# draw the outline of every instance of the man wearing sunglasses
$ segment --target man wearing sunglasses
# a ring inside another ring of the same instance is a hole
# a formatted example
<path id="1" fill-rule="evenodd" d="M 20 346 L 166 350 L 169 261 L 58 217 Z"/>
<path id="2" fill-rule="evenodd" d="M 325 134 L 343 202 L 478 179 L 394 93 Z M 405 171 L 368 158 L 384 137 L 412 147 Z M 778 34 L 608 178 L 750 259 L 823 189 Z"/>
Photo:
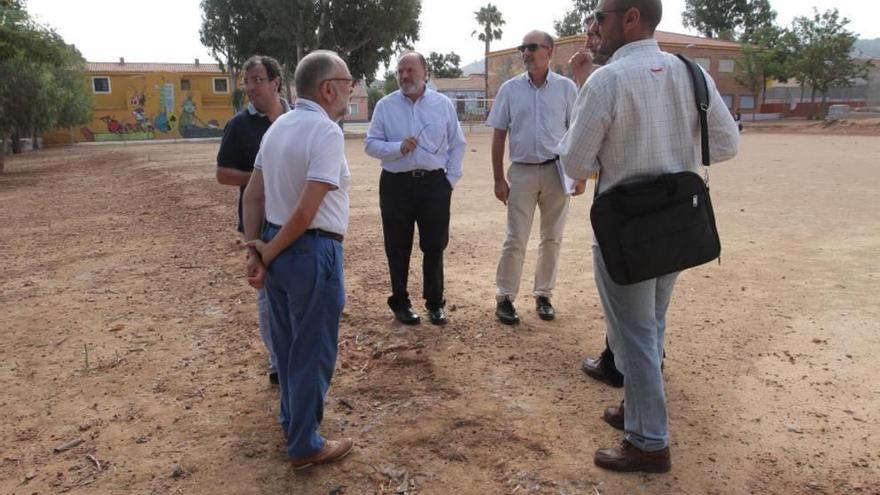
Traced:
<path id="1" fill-rule="evenodd" d="M 661 0 L 601 0 L 589 26 L 597 29 L 600 39 L 595 53 L 608 59 L 607 64 L 592 73 L 577 98 L 570 130 L 561 144 L 560 155 L 566 170 L 573 178 L 585 178 L 599 172 L 599 195 L 620 183 L 682 171 L 700 172 L 700 124 L 696 107 L 692 78 L 687 66 L 675 56 L 661 51 L 653 36 L 662 14 Z M 671 469 L 666 401 L 661 370 L 667 311 L 678 272 L 629 285 L 618 285 L 609 277 L 600 249 L 594 244 L 592 249 L 594 277 L 606 318 L 608 339 L 617 366 L 624 376 L 624 404 L 607 408 L 602 418 L 612 426 L 624 430 L 624 438 L 619 446 L 597 450 L 593 458 L 596 466 L 617 471 L 665 472 Z M 705 74 L 709 92 L 708 123 L 710 155 L 713 162 L 728 160 L 738 152 L 739 133 L 709 74 Z M 586 70 L 582 67 L 574 67 L 575 75 Z"/>
<path id="2" fill-rule="evenodd" d="M 365 153 L 380 160 L 382 168 L 379 189 L 385 248 L 388 260 L 392 293 L 387 302 L 398 322 L 413 325 L 420 323 L 420 315 L 413 310 L 407 289 L 409 266 L 415 226 L 419 229 L 420 248 L 423 254 L 423 293 L 430 322 L 436 325 L 447 324 L 444 294 L 443 254 L 448 242 L 451 198 L 452 190 L 462 175 L 462 162 L 465 150 L 465 140 L 452 102 L 445 96 L 427 87 L 427 65 L 423 56 L 415 52 L 402 54 L 398 61 L 397 74 L 400 89 L 382 98 L 375 107 L 365 142 Z"/>
<path id="3" fill-rule="evenodd" d="M 585 180 L 575 182 L 565 176 L 558 159 L 558 145 L 568 128 L 577 90 L 573 81 L 549 70 L 555 43 L 550 35 L 541 31 L 532 31 L 524 37 L 520 49 L 526 72 L 507 81 L 500 87 L 486 124 L 494 128 L 491 155 L 494 180 L 494 194 L 507 208 L 506 236 L 496 274 L 496 317 L 504 324 L 516 324 L 520 320 L 513 303 L 518 293 L 527 246 L 536 207 L 540 210 L 540 242 L 532 292 L 539 318 L 547 321 L 555 319 L 555 310 L 550 302 L 556 279 L 561 245 L 571 195 L 584 193 Z M 510 165 L 505 179 L 503 159 L 508 132 L 510 136 Z"/>
<path id="4" fill-rule="evenodd" d="M 217 179 L 220 184 L 239 187 L 238 216 L 238 231 L 243 234 L 242 205 L 242 195 L 252 173 L 255 159 L 263 136 L 272 123 L 283 114 L 290 110 L 287 101 L 280 97 L 282 78 L 280 64 L 272 57 L 256 55 L 249 58 L 243 65 L 244 77 L 244 88 L 249 102 L 246 108 L 237 113 L 226 125 L 217 158 Z M 278 385 L 277 358 L 273 349 L 268 327 L 268 304 L 264 289 L 257 289 L 257 304 L 259 329 L 261 337 L 268 352 L 268 376 L 271 384 Z"/>

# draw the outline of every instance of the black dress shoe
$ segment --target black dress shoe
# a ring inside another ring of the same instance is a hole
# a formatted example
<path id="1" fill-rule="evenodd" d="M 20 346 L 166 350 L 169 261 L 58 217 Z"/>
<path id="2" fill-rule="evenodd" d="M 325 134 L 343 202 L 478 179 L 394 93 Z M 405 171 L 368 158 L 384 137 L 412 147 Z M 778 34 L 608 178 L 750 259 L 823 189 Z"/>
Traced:
<path id="1" fill-rule="evenodd" d="M 442 307 L 433 310 L 429 309 L 428 312 L 429 320 L 432 324 L 437 325 L 444 325 L 448 322 L 448 318 L 444 308 Z"/>
<path id="2" fill-rule="evenodd" d="M 619 430 L 624 430 L 625 428 L 624 413 L 625 415 L 624 403 L 623 400 L 619 406 L 610 406 L 606 408 L 603 414 L 603 420 L 613 427 Z"/>
<path id="3" fill-rule="evenodd" d="M 268 374 L 268 378 L 271 385 L 279 385 L 279 377 L 277 372 L 271 372 Z"/>
<path id="4" fill-rule="evenodd" d="M 607 362 L 601 358 L 597 359 L 586 357 L 582 362 L 581 368 L 584 373 L 590 377 L 605 383 L 613 387 L 618 388 L 623 387 L 624 377 L 615 369 L 609 369 Z"/>
<path id="5" fill-rule="evenodd" d="M 400 322 L 407 325 L 416 325 L 420 323 L 420 317 L 410 306 L 399 310 L 394 311 L 395 318 Z"/>
<path id="6" fill-rule="evenodd" d="M 623 440 L 620 446 L 611 448 L 597 450 L 594 456 L 594 463 L 599 467 L 610 470 L 624 472 L 637 472 L 661 473 L 668 472 L 671 468 L 671 459 L 670 452 L 668 447 L 658 451 L 644 451 Z"/>
<path id="7" fill-rule="evenodd" d="M 509 298 L 506 298 L 501 301 L 497 302 L 496 309 L 496 316 L 503 324 L 513 325 L 519 323 L 519 317 L 512 303 Z"/>
<path id="8" fill-rule="evenodd" d="M 536 297 L 536 310 L 541 320 L 550 321 L 555 319 L 555 311 L 550 302 L 549 298 L 542 296 Z"/>

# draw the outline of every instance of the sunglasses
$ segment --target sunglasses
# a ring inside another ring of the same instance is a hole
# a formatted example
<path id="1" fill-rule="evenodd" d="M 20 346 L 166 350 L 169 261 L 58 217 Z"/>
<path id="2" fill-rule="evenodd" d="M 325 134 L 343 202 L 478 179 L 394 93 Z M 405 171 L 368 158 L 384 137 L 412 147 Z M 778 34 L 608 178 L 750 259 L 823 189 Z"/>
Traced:
<path id="1" fill-rule="evenodd" d="M 532 43 L 530 44 L 526 44 L 518 46 L 517 48 L 520 52 L 524 52 L 527 50 L 531 52 L 535 52 L 540 48 L 550 49 L 549 46 L 536 43 Z"/>
<path id="2" fill-rule="evenodd" d="M 601 25 L 604 20 L 609 14 L 616 13 L 625 12 L 630 9 L 611 9 L 613 10 L 599 11 L 594 11 L 588 19 L 594 20 L 597 24 Z"/>

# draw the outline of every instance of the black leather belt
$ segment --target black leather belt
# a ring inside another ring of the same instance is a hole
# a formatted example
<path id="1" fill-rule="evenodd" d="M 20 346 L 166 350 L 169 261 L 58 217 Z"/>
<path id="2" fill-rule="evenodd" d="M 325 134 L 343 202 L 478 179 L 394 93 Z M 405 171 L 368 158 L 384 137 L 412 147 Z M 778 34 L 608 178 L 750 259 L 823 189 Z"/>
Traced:
<path id="1" fill-rule="evenodd" d="M 428 176 L 439 175 L 445 175 L 446 173 L 445 169 L 423 170 L 425 169 L 416 169 L 411 171 L 399 172 L 394 172 L 386 171 L 387 173 L 398 176 L 405 176 L 419 178 Z"/>
<path id="2" fill-rule="evenodd" d="M 309 234 L 330 239 L 343 243 L 344 236 L 340 234 L 328 231 L 321 229 L 314 228 L 305 230 L 303 234 Z M 267 226 L 280 230 L 281 226 L 275 224 L 270 222 L 266 222 Z"/>
<path id="3" fill-rule="evenodd" d="M 537 163 L 532 163 L 518 162 L 524 165 L 534 165 L 538 166 L 551 164 L 555 163 L 558 159 L 559 158 L 557 155 L 556 157 Z"/>

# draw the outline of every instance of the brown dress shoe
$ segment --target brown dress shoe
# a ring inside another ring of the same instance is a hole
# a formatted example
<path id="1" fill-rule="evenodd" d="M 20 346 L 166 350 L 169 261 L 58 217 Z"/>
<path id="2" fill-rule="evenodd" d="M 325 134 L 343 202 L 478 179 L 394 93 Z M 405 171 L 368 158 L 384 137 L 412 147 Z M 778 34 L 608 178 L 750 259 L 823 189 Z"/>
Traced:
<path id="1" fill-rule="evenodd" d="M 301 458 L 291 459 L 291 464 L 294 470 L 300 470 L 314 465 L 330 463 L 341 459 L 351 452 L 353 445 L 353 439 L 344 439 L 340 441 L 330 440 L 326 440 L 324 447 L 313 455 Z"/>
<path id="2" fill-rule="evenodd" d="M 621 446 L 597 450 L 594 456 L 594 462 L 596 466 L 613 471 L 628 472 L 637 472 L 661 473 L 668 472 L 671 468 L 671 458 L 669 448 L 651 452 L 640 450 L 624 439 L 620 445 Z"/>
<path id="3" fill-rule="evenodd" d="M 622 401 L 619 406 L 610 406 L 606 408 L 603 414 L 603 420 L 613 427 L 620 430 L 624 430 L 624 404 Z"/>

